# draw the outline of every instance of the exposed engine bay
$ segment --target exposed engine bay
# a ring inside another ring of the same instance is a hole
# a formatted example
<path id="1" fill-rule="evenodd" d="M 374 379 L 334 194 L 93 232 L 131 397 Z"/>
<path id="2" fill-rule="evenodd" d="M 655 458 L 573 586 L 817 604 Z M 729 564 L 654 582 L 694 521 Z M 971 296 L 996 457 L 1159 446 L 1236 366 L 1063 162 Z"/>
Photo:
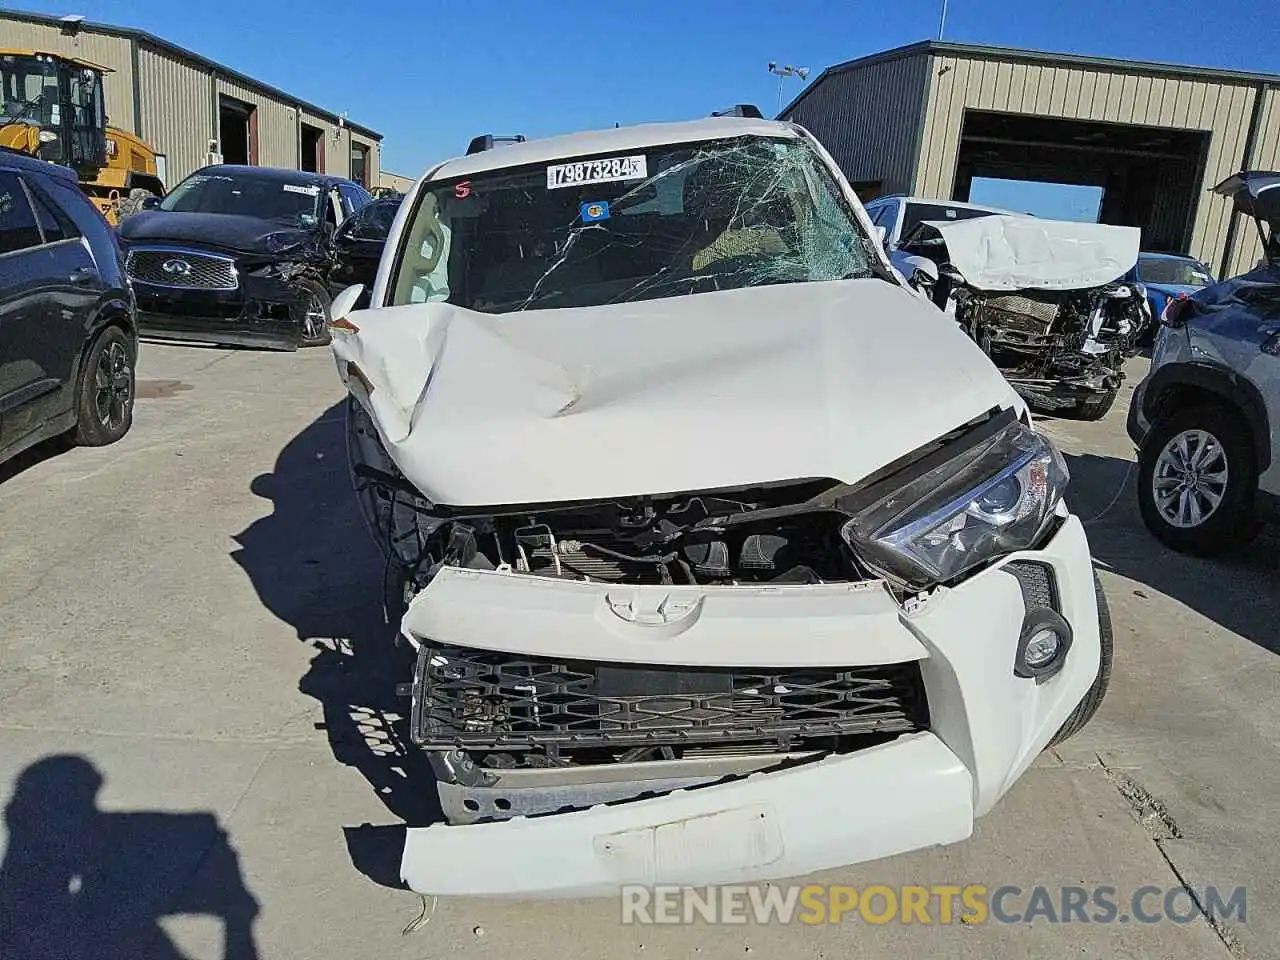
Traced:
<path id="1" fill-rule="evenodd" d="M 640 584 L 812 583 L 867 580 L 875 575 L 860 565 L 839 533 L 845 517 L 837 511 L 787 509 L 840 485 L 836 480 L 820 479 L 709 493 L 681 494 L 622 500 L 487 508 L 482 511 L 455 511 L 426 504 L 383 449 L 368 413 L 354 398 L 349 403 L 351 453 L 358 495 L 366 517 L 383 546 L 403 601 L 426 585 L 441 566 L 510 571 L 559 578 Z"/>
<path id="2" fill-rule="evenodd" d="M 1144 290 L 1139 285 L 1118 282 L 1136 264 L 1140 234 L 1135 228 L 1041 220 L 1033 217 L 995 215 L 956 222 L 923 222 L 903 241 L 900 267 L 914 274 L 908 278 L 945 312 L 954 307 L 955 318 L 1030 405 L 1041 411 L 1071 413 L 1085 419 L 1099 419 L 1109 409 L 1124 377 L 1123 362 L 1134 354 L 1139 337 L 1152 321 Z"/>
<path id="3" fill-rule="evenodd" d="M 1093 289 L 1067 292 L 1031 290 L 992 293 L 961 286 L 956 292 L 956 319 L 1032 406 L 1046 412 L 1075 410 L 1087 418 L 1103 415 L 1123 380 L 1123 362 L 1135 353 L 1138 336 L 1150 320 L 1146 297 L 1135 285 L 1114 284 Z"/>

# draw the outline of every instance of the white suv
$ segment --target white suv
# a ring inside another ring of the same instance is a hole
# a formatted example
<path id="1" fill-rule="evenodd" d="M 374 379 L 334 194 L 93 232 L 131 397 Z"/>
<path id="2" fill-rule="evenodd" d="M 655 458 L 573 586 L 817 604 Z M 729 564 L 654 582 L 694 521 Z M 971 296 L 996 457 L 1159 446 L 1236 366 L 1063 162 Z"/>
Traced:
<path id="1" fill-rule="evenodd" d="M 421 893 L 526 896 L 602 893 L 624 884 L 702 884 L 792 876 L 965 838 L 1047 745 L 1077 731 L 1099 707 L 1111 668 L 1111 631 L 1081 524 L 1062 500 L 1068 474 L 1058 452 L 1030 426 L 1024 403 L 971 340 L 892 273 L 863 209 L 827 152 L 802 128 L 781 122 L 728 117 L 634 127 L 486 148 L 432 168 L 402 202 L 367 310 L 347 313 L 358 289 L 335 300 L 333 350 L 350 393 L 350 445 L 359 501 L 389 560 L 402 636 L 417 653 L 409 712 L 412 738 L 430 757 L 447 823 L 408 829 L 401 875 Z"/>
<path id="2" fill-rule="evenodd" d="M 1258 529 L 1259 520 L 1280 519 L 1280 173 L 1245 171 L 1226 180 L 1214 190 L 1233 199 L 1237 211 L 1255 218 L 1266 249 L 1265 261 L 1250 272 L 1167 303 L 1148 375 L 1139 386 L 1131 405 L 1127 429 L 1139 448 L 1139 504 L 1145 523 L 1158 538 L 1175 549 L 1196 554 L 1213 554 L 1241 544 Z"/>

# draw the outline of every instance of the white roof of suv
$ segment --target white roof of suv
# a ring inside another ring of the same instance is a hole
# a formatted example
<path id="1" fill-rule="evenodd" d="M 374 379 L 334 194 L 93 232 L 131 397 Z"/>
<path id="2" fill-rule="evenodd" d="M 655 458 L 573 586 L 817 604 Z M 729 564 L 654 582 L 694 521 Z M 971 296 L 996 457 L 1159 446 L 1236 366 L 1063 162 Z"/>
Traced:
<path id="1" fill-rule="evenodd" d="M 798 139 L 801 133 L 792 124 L 760 119 L 732 117 L 717 117 L 691 121 L 644 124 L 557 136 L 498 146 L 482 152 L 445 161 L 428 175 L 431 181 L 494 170 L 553 161 L 568 157 L 586 156 L 748 135 Z"/>

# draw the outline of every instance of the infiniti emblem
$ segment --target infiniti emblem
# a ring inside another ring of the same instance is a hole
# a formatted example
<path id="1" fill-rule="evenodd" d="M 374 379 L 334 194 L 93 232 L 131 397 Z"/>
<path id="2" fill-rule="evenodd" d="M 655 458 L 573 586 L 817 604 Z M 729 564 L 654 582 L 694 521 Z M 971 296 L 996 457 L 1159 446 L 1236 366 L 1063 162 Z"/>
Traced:
<path id="1" fill-rule="evenodd" d="M 191 272 L 191 264 L 185 260 L 177 258 L 173 258 L 165 261 L 160 267 L 165 273 L 177 276 L 188 276 Z"/>

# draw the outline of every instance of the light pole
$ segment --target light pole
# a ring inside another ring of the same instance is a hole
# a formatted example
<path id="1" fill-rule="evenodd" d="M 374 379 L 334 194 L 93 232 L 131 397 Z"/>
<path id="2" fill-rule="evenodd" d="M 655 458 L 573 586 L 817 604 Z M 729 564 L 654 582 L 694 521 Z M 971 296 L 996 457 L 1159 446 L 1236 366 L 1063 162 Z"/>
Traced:
<path id="1" fill-rule="evenodd" d="M 782 104 L 783 87 L 786 77 L 797 76 L 803 81 L 808 78 L 809 67 L 797 67 L 789 65 L 780 66 L 772 61 L 767 64 L 769 72 L 778 76 L 777 108 L 774 115 L 780 113 Z"/>

